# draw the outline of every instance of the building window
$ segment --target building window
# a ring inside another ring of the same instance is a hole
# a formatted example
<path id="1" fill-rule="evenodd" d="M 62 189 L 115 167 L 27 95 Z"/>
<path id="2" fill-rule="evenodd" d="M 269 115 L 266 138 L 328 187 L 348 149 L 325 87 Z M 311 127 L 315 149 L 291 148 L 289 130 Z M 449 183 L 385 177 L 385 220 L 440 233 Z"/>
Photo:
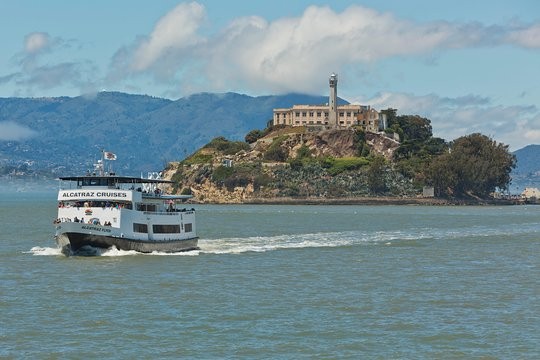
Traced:
<path id="1" fill-rule="evenodd" d="M 321 114 L 321 112 L 317 112 L 317 117 L 321 117 L 322 112 Z"/>
<path id="2" fill-rule="evenodd" d="M 328 117 L 329 113 L 327 112 L 325 112 L 325 116 Z"/>
<path id="3" fill-rule="evenodd" d="M 350 117 L 351 115 L 350 111 L 349 113 L 348 111 L 346 114 L 347 117 Z"/>
<path id="4" fill-rule="evenodd" d="M 133 231 L 139 233 L 148 233 L 148 229 L 147 224 L 145 224 L 133 223 Z"/>
<path id="5" fill-rule="evenodd" d="M 300 117 L 300 112 L 296 112 L 295 115 L 296 117 Z"/>
<path id="6" fill-rule="evenodd" d="M 340 112 L 339 115 L 341 117 L 345 116 L 344 115 L 344 112 Z"/>
<path id="7" fill-rule="evenodd" d="M 307 116 L 307 112 L 302 112 L 302 117 L 306 117 Z"/>
<path id="8" fill-rule="evenodd" d="M 157 234 L 168 233 L 180 233 L 180 225 L 153 225 L 153 232 Z"/>
<path id="9" fill-rule="evenodd" d="M 192 223 L 186 223 L 185 225 L 184 223 L 184 228 L 185 232 L 192 232 Z"/>
<path id="10" fill-rule="evenodd" d="M 315 116 L 314 115 L 314 112 L 310 112 L 309 115 L 311 117 Z"/>

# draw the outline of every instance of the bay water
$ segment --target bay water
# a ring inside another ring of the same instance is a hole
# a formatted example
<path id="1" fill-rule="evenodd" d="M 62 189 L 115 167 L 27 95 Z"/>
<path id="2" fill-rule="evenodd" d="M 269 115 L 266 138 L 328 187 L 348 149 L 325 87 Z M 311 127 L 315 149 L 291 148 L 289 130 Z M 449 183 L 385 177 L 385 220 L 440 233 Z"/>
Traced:
<path id="1" fill-rule="evenodd" d="M 403 206 L 318 206 L 196 205 L 200 251 L 176 254 L 140 254 L 112 249 L 91 257 L 64 257 L 54 245 L 52 220 L 56 217 L 56 194 L 52 192 L 2 194 L 0 209 L 0 358 L 79 359 L 97 358 L 290 359 L 540 359 L 540 206 L 469 207 Z"/>

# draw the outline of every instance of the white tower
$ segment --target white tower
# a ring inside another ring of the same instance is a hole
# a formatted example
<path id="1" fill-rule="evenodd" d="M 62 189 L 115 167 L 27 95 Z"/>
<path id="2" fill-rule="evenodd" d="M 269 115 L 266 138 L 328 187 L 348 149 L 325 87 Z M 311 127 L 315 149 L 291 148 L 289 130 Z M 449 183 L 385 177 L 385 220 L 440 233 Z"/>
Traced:
<path id="1" fill-rule="evenodd" d="M 329 79 L 330 92 L 329 99 L 329 127 L 333 128 L 337 128 L 339 124 L 338 123 L 337 97 L 337 87 L 338 77 L 336 73 L 332 73 Z"/>

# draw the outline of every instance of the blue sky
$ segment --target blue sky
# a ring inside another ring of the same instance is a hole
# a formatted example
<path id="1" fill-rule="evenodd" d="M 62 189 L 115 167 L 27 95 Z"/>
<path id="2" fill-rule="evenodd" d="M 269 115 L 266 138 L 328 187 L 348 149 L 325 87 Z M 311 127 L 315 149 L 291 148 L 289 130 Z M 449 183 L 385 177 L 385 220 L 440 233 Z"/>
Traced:
<path id="1" fill-rule="evenodd" d="M 371 105 L 378 109 L 389 107 L 397 108 L 400 114 L 418 114 L 431 119 L 435 135 L 450 140 L 474 132 L 480 132 L 516 150 L 528 144 L 540 143 L 540 4 L 538 0 L 490 1 L 432 1 L 417 0 L 315 1 L 209 0 L 189 1 L 105 0 L 83 1 L 53 0 L 1 0 L 0 5 L 2 48 L 0 60 L 0 97 L 78 96 L 103 90 L 142 94 L 175 99 L 199 92 L 237 92 L 254 96 L 298 92 L 323 95 L 328 93 L 328 75 L 333 72 L 339 73 L 338 95 L 351 102 Z M 20 139 L 31 132 L 6 119 L 0 123 L 0 141 Z"/>

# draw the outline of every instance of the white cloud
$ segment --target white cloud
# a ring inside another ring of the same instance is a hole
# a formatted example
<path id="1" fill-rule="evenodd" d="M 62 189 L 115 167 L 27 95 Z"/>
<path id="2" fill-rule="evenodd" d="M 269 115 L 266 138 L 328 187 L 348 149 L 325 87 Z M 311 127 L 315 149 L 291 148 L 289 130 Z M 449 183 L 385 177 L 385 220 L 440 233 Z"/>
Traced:
<path id="1" fill-rule="evenodd" d="M 458 23 L 439 21 L 421 23 L 398 18 L 391 13 L 384 13 L 354 4 L 340 13 L 326 6 L 309 6 L 300 17 L 283 17 L 270 22 L 258 16 L 236 18 L 227 26 L 209 37 L 200 36 L 199 31 L 205 18 L 205 8 L 197 2 L 179 4 L 157 22 L 151 33 L 118 50 L 113 59 L 109 79 L 115 81 L 121 81 L 135 75 L 152 75 L 158 83 L 171 84 L 195 91 L 248 91 L 256 93 L 281 92 L 300 92 L 315 93 L 320 90 L 320 75 L 350 67 L 374 63 L 383 59 L 402 56 L 425 56 L 439 51 L 484 46 L 495 46 L 511 43 L 524 47 L 534 47 L 538 45 L 540 24 L 534 24 L 528 27 L 502 26 L 498 25 L 488 26 L 478 23 Z M 199 77 L 194 81 L 193 74 Z"/>
<path id="2" fill-rule="evenodd" d="M 300 16 L 276 18 L 273 22 L 257 16 L 241 17 L 232 20 L 228 25 L 212 34 L 203 33 L 206 17 L 205 7 L 196 1 L 179 4 L 157 21 L 150 33 L 141 35 L 115 52 L 106 75 L 102 78 L 93 66 L 81 67 L 82 61 L 73 53 L 71 58 L 56 53 L 60 48 L 68 46 L 66 41 L 43 32 L 33 32 L 26 36 L 20 62 L 20 73 L 0 74 L 0 83 L 45 79 L 34 74 L 39 69 L 57 69 L 59 65 L 71 63 L 78 66 L 77 78 L 71 85 L 81 88 L 81 79 L 91 79 L 91 85 L 126 89 L 130 86 L 151 86 L 149 79 L 170 93 L 181 95 L 202 91 L 237 91 L 258 94 L 294 92 L 319 93 L 321 88 L 321 74 L 352 72 L 359 73 L 385 59 L 418 57 L 422 62 L 428 57 L 439 57 L 442 52 L 475 47 L 493 47 L 511 44 L 520 47 L 534 49 L 540 48 L 540 22 L 523 25 L 510 24 L 490 26 L 475 22 L 464 23 L 443 21 L 420 22 L 401 18 L 390 12 L 382 12 L 355 4 L 338 13 L 328 6 L 308 6 Z M 54 81 L 46 81 L 41 88 L 57 86 Z M 43 57 L 44 52 L 52 55 L 46 61 Z"/>
<path id="3" fill-rule="evenodd" d="M 319 75 L 337 71 L 348 64 L 373 62 L 388 57 L 424 53 L 439 47 L 449 47 L 471 42 L 470 30 L 464 37 L 460 29 L 445 23 L 417 24 L 395 18 L 392 14 L 382 13 L 359 6 L 352 6 L 340 13 L 336 13 L 328 7 L 310 6 L 299 18 L 282 18 L 270 23 L 261 18 L 253 17 L 237 19 L 210 43 L 207 76 L 219 84 L 238 83 L 252 87 L 274 91 L 293 91 L 316 92 L 320 88 Z"/>
<path id="4" fill-rule="evenodd" d="M 0 141 L 18 141 L 26 139 L 34 136 L 37 134 L 35 131 L 28 128 L 22 125 L 16 123 L 12 121 L 4 121 L 0 123 Z"/>
<path id="5" fill-rule="evenodd" d="M 540 24 L 533 24 L 533 25 L 519 29 L 510 31 L 508 33 L 506 40 L 510 43 L 527 48 L 540 48 Z"/>
<path id="6" fill-rule="evenodd" d="M 28 34 L 25 38 L 24 45 L 24 49 L 27 54 L 35 54 L 41 51 L 48 49 L 51 45 L 51 39 L 48 33 L 40 32 L 35 32 Z"/>
<path id="7" fill-rule="evenodd" d="M 33 88 L 44 89 L 49 89 L 66 84 L 77 84 L 81 82 L 81 75 L 80 64 L 72 63 L 60 63 L 50 66 L 46 65 L 42 66 L 37 66 L 27 72 L 23 78 L 17 82 Z"/>
<path id="8" fill-rule="evenodd" d="M 493 105 L 488 99 L 472 95 L 456 98 L 443 98 L 433 94 L 419 96 L 403 93 L 381 93 L 371 99 L 366 99 L 364 102 L 378 109 L 385 109 L 389 107 L 398 109 L 398 114 L 413 114 L 425 117 L 431 120 L 434 136 L 440 137 L 450 141 L 462 136 L 477 132 L 491 137 L 497 141 L 510 145 L 513 151 L 535 142 L 540 142 L 540 110 L 533 106 L 509 106 Z"/>
<path id="9" fill-rule="evenodd" d="M 533 142 L 536 143 L 540 143 L 540 130 L 538 129 L 534 130 L 527 130 L 524 135 L 528 140 Z"/>
<path id="10" fill-rule="evenodd" d="M 70 50 L 78 43 L 74 40 L 67 40 L 60 37 L 53 37 L 45 32 L 32 32 L 25 36 L 22 50 L 11 59 L 18 65 L 17 71 L 4 76 L 0 76 L 0 84 L 14 83 L 19 89 L 17 94 L 33 95 L 34 90 L 48 90 L 64 86 L 86 89 L 95 87 L 94 83 L 98 81 L 96 75 L 96 67 L 92 62 L 78 59 L 70 61 L 65 59 L 69 56 Z"/>
<path id="11" fill-rule="evenodd" d="M 150 35 L 140 40 L 131 54 L 130 65 L 130 69 L 135 72 L 143 71 L 148 69 L 168 53 L 187 48 L 201 41 L 201 37 L 196 33 L 205 15 L 205 10 L 203 6 L 195 2 L 190 3 L 182 3 L 177 6 L 158 21 Z"/>

